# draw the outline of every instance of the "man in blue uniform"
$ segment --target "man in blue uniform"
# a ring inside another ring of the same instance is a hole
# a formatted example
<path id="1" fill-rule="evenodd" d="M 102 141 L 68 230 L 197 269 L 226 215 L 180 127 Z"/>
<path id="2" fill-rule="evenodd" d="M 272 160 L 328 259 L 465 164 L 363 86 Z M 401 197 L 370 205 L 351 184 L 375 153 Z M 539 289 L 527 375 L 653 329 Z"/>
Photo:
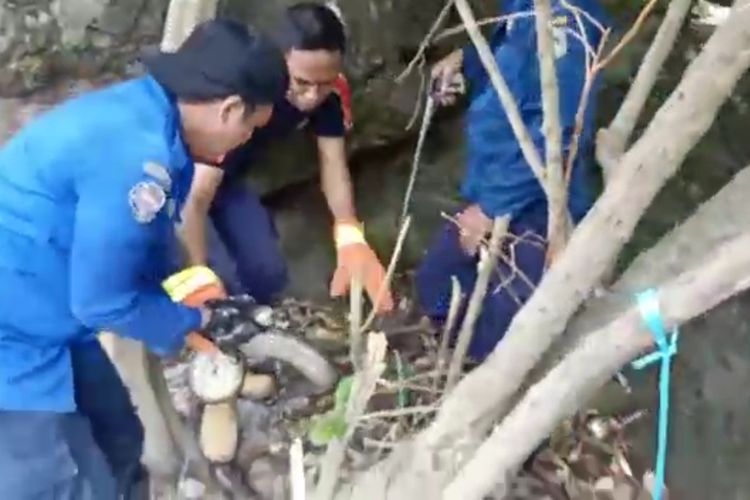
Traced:
<path id="1" fill-rule="evenodd" d="M 448 223 L 437 236 L 417 272 L 417 287 L 421 304 L 428 316 L 440 324 L 446 319 L 451 295 L 451 276 L 456 276 L 466 297 L 470 295 L 477 277 L 478 247 L 491 231 L 493 217 L 510 216 L 509 237 L 504 238 L 504 246 L 478 320 L 469 352 L 472 358 L 480 362 L 501 339 L 514 315 L 529 297 L 540 280 L 545 266 L 547 211 L 547 201 L 541 186 L 526 161 L 497 95 L 473 45 L 449 55 L 433 68 L 433 76 L 441 87 L 461 72 L 469 86 L 469 104 L 466 129 L 468 164 L 461 191 L 467 206 L 457 216 L 457 224 Z M 588 39 L 590 47 L 598 47 L 602 32 L 590 21 L 594 19 L 606 26 L 605 18 L 596 0 L 576 0 L 569 3 L 591 15 L 580 15 L 581 30 L 574 12 L 564 7 L 560 1 L 553 1 L 553 34 L 557 76 L 560 89 L 560 115 L 563 134 L 563 154 L 567 156 L 575 127 L 575 119 L 586 76 L 586 49 L 580 39 Z M 490 45 L 496 61 L 518 104 L 521 116 L 533 139 L 541 158 L 544 158 L 543 114 L 534 17 L 521 16 L 499 26 L 491 38 Z M 579 151 L 571 175 L 569 194 L 569 209 L 573 222 L 579 221 L 591 206 L 591 200 L 587 187 L 586 172 L 593 146 L 596 83 L 586 109 Z M 533 0 L 502 1 L 502 15 L 534 11 Z M 448 92 L 442 99 L 446 104 L 456 99 Z"/>
<path id="2" fill-rule="evenodd" d="M 285 137 L 298 128 L 307 127 L 316 135 L 319 157 L 322 189 L 334 220 L 334 240 L 337 251 L 337 266 L 331 285 L 331 295 L 340 296 L 347 292 L 350 278 L 354 273 L 361 273 L 365 290 L 373 301 L 384 281 L 384 268 L 366 241 L 356 212 L 344 144 L 345 124 L 348 113 L 348 89 L 341 74 L 345 42 L 344 28 L 337 14 L 330 7 L 306 1 L 286 9 L 281 25 L 275 31 L 285 55 L 290 77 L 290 85 L 285 97 L 276 102 L 271 122 L 258 130 L 251 140 L 230 154 L 218 168 L 208 165 L 197 165 L 195 178 L 184 213 L 183 238 L 189 263 L 196 265 L 209 264 L 219 275 L 231 293 L 249 293 L 261 302 L 269 302 L 281 292 L 287 283 L 287 269 L 271 216 L 263 206 L 257 194 L 242 182 L 247 170 L 256 163 L 261 152 L 272 141 Z M 380 304 L 381 312 L 392 308 L 391 294 L 387 289 Z"/>
<path id="3" fill-rule="evenodd" d="M 205 309 L 172 302 L 160 284 L 173 270 L 169 267 L 175 238 L 173 227 L 190 187 L 194 160 L 214 161 L 249 138 L 254 128 L 268 121 L 274 102 L 287 86 L 284 59 L 275 46 L 240 24 L 216 20 L 197 27 L 177 53 L 153 55 L 146 59 L 147 75 L 72 99 L 30 123 L 0 149 L 0 418 L 0 499 L 21 500 L 42 498 L 103 500 L 127 497 L 138 470 L 143 433 L 121 381 L 94 338 L 102 329 L 143 341 L 154 353 L 166 355 L 179 351 L 189 333 L 201 330 L 210 315 Z"/>

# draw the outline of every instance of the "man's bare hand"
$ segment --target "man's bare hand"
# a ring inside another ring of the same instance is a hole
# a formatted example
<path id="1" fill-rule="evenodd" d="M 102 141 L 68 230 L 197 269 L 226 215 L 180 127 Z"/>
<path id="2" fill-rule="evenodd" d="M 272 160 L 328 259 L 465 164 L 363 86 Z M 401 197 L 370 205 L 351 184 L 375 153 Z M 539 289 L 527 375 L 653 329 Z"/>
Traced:
<path id="1" fill-rule="evenodd" d="M 455 103 L 458 95 L 464 93 L 464 83 L 461 71 L 463 60 L 463 53 L 460 49 L 451 53 L 435 64 L 431 71 L 431 75 L 430 90 L 437 103 L 441 105 L 451 105 Z"/>
<path id="2" fill-rule="evenodd" d="M 472 256 L 476 255 L 480 244 L 492 230 L 492 219 L 485 214 L 478 205 L 475 204 L 468 207 L 457 216 L 457 221 L 459 228 L 460 243 L 463 249 L 468 255 Z"/>

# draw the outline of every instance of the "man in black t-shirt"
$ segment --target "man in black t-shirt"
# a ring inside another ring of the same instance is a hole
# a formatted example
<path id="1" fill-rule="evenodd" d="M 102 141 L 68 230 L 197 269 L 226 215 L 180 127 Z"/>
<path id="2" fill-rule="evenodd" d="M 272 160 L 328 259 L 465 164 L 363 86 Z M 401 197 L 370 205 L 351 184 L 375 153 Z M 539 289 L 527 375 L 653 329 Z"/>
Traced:
<path id="1" fill-rule="evenodd" d="M 321 186 L 334 220 L 333 234 L 337 252 L 337 267 L 331 283 L 331 296 L 347 294 L 351 277 L 360 273 L 365 290 L 373 302 L 385 280 L 384 268 L 364 237 L 362 225 L 357 217 L 345 151 L 344 137 L 350 116 L 348 87 L 341 73 L 345 43 L 344 27 L 333 8 L 305 1 L 288 8 L 276 33 L 285 53 L 290 81 L 286 97 L 275 104 L 272 117 L 266 126 L 257 129 L 249 141 L 217 162 L 217 166 L 197 165 L 191 191 L 183 213 L 182 239 L 189 263 L 195 265 L 207 264 L 215 270 L 230 293 L 248 293 L 265 304 L 279 294 L 287 284 L 287 266 L 281 253 L 272 219 L 257 195 L 243 181 L 245 170 L 253 164 L 258 154 L 270 141 L 282 139 L 298 128 L 308 126 L 316 136 L 321 175 Z M 381 313 L 390 310 L 393 304 L 390 291 L 386 289 L 379 306 Z"/>

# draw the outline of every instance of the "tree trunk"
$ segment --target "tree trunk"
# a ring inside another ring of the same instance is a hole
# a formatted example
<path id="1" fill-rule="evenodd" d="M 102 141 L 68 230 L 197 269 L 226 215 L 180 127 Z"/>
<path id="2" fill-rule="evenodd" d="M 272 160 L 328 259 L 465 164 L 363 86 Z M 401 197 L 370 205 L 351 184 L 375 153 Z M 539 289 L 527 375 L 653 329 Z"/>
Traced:
<path id="1" fill-rule="evenodd" d="M 696 210 L 692 216 L 661 238 L 659 242 L 636 258 L 628 268 L 609 289 L 603 297 L 591 299 L 569 325 L 566 335 L 576 336 L 600 328 L 611 321 L 629 307 L 634 293 L 678 275 L 702 260 L 715 248 L 739 235 L 750 231 L 750 218 L 746 214 L 747 197 L 750 192 L 750 165 L 742 170 L 724 187 Z"/>
<path id="2" fill-rule="evenodd" d="M 176 483 L 182 463 L 181 455 L 175 444 L 167 422 L 162 413 L 157 394 L 153 389 L 147 367 L 148 359 L 141 343 L 133 340 L 120 338 L 108 331 L 99 335 L 99 340 L 129 391 L 140 420 L 144 423 L 145 438 L 142 462 L 149 472 L 161 482 L 168 483 Z"/>

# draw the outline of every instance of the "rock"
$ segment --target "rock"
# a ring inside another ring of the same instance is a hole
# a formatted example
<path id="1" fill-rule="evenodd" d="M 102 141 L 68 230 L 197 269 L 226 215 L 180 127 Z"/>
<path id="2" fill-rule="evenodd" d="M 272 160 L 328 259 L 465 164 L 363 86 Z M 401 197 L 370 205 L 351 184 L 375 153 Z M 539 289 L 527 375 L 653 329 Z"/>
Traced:
<path id="1" fill-rule="evenodd" d="M 271 441 L 270 435 L 271 427 L 271 410 L 265 405 L 249 400 L 241 399 L 237 401 L 237 408 L 239 420 L 241 440 L 237 454 L 237 464 L 247 470 L 255 460 L 264 455 L 269 453 Z"/>
<path id="2" fill-rule="evenodd" d="M 278 498 L 286 498 L 284 495 L 284 471 L 280 470 L 282 467 L 276 464 L 274 460 L 267 457 L 263 457 L 254 461 L 247 473 L 247 482 L 258 494 L 261 499 L 266 500 L 272 500 Z"/>
<path id="3" fill-rule="evenodd" d="M 268 398 L 275 394 L 277 389 L 276 385 L 276 381 L 273 376 L 265 374 L 257 374 L 249 372 L 245 374 L 240 393 L 242 397 L 258 400 L 260 400 Z"/>
<path id="4" fill-rule="evenodd" d="M 180 498 L 184 498 L 186 500 L 199 500 L 205 498 L 206 488 L 204 484 L 197 480 L 189 477 L 179 483 L 179 490 Z"/>
<path id="5" fill-rule="evenodd" d="M 240 470 L 232 464 L 226 464 L 214 467 L 217 480 L 225 494 L 232 499 L 247 499 L 254 498 L 253 493 L 244 482 L 244 478 L 245 474 L 244 470 Z"/>
<path id="6" fill-rule="evenodd" d="M 30 2 L 1 2 L 0 7 L 0 64 L 4 65 L 0 78 L 0 96 L 19 95 L 41 88 L 58 79 L 80 76 L 84 70 L 93 75 L 115 69 L 118 73 L 137 55 L 143 45 L 157 42 L 160 38 L 163 16 L 169 0 L 34 0 Z"/>
<path id="7" fill-rule="evenodd" d="M 234 458 L 238 443 L 238 425 L 236 408 L 233 402 L 207 404 L 204 409 L 201 421 L 200 432 L 200 443 L 202 451 L 208 460 L 214 463 L 228 463 Z"/>

